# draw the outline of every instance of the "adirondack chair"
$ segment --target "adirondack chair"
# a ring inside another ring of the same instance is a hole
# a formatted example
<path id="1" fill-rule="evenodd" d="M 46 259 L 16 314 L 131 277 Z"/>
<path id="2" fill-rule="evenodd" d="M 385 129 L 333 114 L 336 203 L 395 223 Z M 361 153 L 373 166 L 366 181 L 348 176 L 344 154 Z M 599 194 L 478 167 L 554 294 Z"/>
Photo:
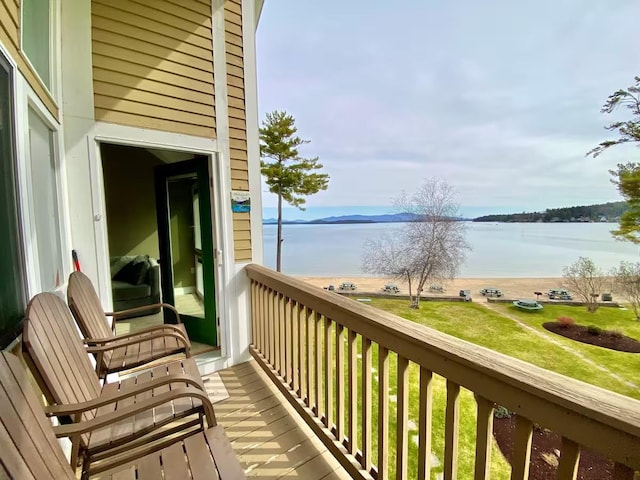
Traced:
<path id="1" fill-rule="evenodd" d="M 86 434 L 106 424 L 109 419 L 105 417 L 84 422 L 54 427 L 44 413 L 37 395 L 19 358 L 7 352 L 0 352 L 0 439 L 0 478 L 27 480 L 76 480 L 75 472 L 67 460 L 56 437 L 68 436 L 72 438 Z M 162 478 L 174 478 L 187 479 L 192 478 L 233 480 L 246 478 L 240 464 L 234 454 L 221 426 L 215 424 L 213 412 L 209 405 L 207 413 L 213 423 L 205 430 L 173 443 L 158 452 L 143 448 L 135 452 L 127 452 L 124 456 L 104 458 L 100 465 L 89 465 L 88 469 L 82 472 L 82 479 L 101 472 L 100 478 L 154 480 Z"/>
<path id="2" fill-rule="evenodd" d="M 171 434 L 188 434 L 203 427 L 203 414 L 210 410 L 210 403 L 193 357 L 163 364 L 130 378 L 101 386 L 98 376 L 92 366 L 68 307 L 62 299 L 51 293 L 41 293 L 32 298 L 27 308 L 23 332 L 23 350 L 25 359 L 50 404 L 45 410 L 50 415 L 58 416 L 63 422 L 100 421 L 104 417 L 109 419 L 108 426 L 75 437 L 72 452 L 72 463 L 80 458 L 92 463 L 108 450 L 112 456 L 115 451 L 131 449 Z M 123 415 L 130 411 L 136 412 L 133 418 Z"/>
<path id="3" fill-rule="evenodd" d="M 100 378 L 106 378 L 107 374 L 134 368 L 176 353 L 185 353 L 189 358 L 191 345 L 183 324 L 169 325 L 160 325 L 123 335 L 115 335 L 115 322 L 120 314 L 162 306 L 173 311 L 179 323 L 179 315 L 173 306 L 166 304 L 151 305 L 114 313 L 103 311 L 100 301 L 89 278 L 81 272 L 73 272 L 69 278 L 67 294 L 69 306 L 84 336 L 88 351 L 96 355 L 96 370 Z M 111 316 L 114 320 L 111 326 L 107 320 L 107 316 Z"/>

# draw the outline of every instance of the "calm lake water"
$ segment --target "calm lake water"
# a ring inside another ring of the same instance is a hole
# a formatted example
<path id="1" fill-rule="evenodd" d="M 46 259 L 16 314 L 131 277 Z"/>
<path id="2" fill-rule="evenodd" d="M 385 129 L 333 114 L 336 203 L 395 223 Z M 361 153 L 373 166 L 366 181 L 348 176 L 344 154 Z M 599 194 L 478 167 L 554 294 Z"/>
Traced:
<path id="1" fill-rule="evenodd" d="M 516 224 L 468 222 L 467 240 L 473 248 L 458 276 L 465 278 L 518 277 L 561 277 L 562 267 L 572 263 L 580 256 L 590 257 L 605 273 L 618 264 L 621 260 L 639 262 L 640 258 L 640 246 L 614 240 L 609 232 L 617 226 L 612 223 L 587 223 L 583 224 L 565 223 Z M 284 225 L 282 270 L 287 274 L 309 276 L 366 276 L 361 269 L 361 257 L 365 240 L 399 229 L 400 224 L 358 224 L 354 225 Z M 276 225 L 264 225 L 264 247 L 265 263 L 268 267 L 275 268 L 276 246 Z"/>

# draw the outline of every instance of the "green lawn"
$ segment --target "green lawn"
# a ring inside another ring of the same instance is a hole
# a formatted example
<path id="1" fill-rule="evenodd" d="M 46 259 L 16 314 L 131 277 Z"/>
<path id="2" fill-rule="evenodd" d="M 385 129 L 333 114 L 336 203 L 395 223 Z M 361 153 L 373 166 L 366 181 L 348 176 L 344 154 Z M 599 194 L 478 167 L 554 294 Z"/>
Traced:
<path id="1" fill-rule="evenodd" d="M 410 309 L 406 300 L 372 298 L 371 305 L 451 335 L 562 374 L 626 395 L 640 399 L 638 390 L 596 368 L 557 345 L 537 336 L 508 318 L 477 303 L 439 302 L 423 302 L 419 310 Z M 547 331 L 541 326 L 544 322 L 553 321 L 560 316 L 571 316 L 578 324 L 596 325 L 604 329 L 617 329 L 634 338 L 640 338 L 640 322 L 636 322 L 631 312 L 620 309 L 602 308 L 594 314 L 588 313 L 584 307 L 558 306 L 546 306 L 542 312 L 535 313 L 523 312 L 502 303 L 498 309 L 513 316 L 547 336 L 567 345 L 593 361 L 600 363 L 630 382 L 640 384 L 640 355 L 619 352 L 575 342 Z M 476 419 L 476 404 L 471 392 L 462 389 L 460 400 L 459 478 L 473 478 Z M 434 375 L 433 419 L 432 426 L 432 450 L 442 462 L 444 447 L 444 415 L 446 403 L 445 379 Z M 417 425 L 419 410 L 419 367 L 411 363 L 409 376 L 410 380 L 409 419 Z M 510 467 L 494 443 L 492 451 L 492 479 L 508 479 L 510 474 Z M 392 400 L 390 411 L 390 478 L 395 474 L 395 436 L 396 415 L 395 404 Z M 417 446 L 412 440 L 417 431 L 409 433 L 409 476 L 414 479 L 417 468 Z M 390 356 L 390 396 L 396 395 L 396 356 Z M 377 370 L 377 348 L 373 347 L 373 367 Z M 374 453 L 377 446 L 376 435 L 377 419 L 374 419 Z M 442 470 L 441 466 L 432 470 L 432 477 Z M 374 413 L 377 408 L 377 395 L 374 395 Z M 377 381 L 373 389 L 377 392 Z"/>
<path id="2" fill-rule="evenodd" d="M 372 305 L 410 320 L 436 329 L 440 331 L 525 361 L 549 370 L 629 396 L 640 399 L 640 391 L 595 368 L 577 357 L 569 354 L 561 348 L 534 335 L 511 320 L 476 303 L 450 302 L 423 302 L 419 310 L 408 309 L 406 300 L 372 299 Z M 520 311 L 507 305 L 499 305 L 500 309 L 515 316 L 554 339 L 567 344 L 587 357 L 606 366 L 625 379 L 640 385 L 640 355 L 614 351 L 573 341 L 547 331 L 542 327 L 542 323 L 555 320 L 558 316 L 571 316 L 577 323 L 587 325 L 594 324 L 606 329 L 616 328 L 635 338 L 640 338 L 640 322 L 634 322 L 632 312 L 610 308 L 601 308 L 594 314 L 589 314 L 584 307 L 560 306 L 545 306 L 544 311 L 533 313 Z"/>

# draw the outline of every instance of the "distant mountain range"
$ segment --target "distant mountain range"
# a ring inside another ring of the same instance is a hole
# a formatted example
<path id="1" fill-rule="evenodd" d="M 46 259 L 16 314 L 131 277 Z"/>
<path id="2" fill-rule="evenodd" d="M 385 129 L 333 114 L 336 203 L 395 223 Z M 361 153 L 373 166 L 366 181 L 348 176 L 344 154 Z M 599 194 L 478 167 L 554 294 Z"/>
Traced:
<path id="1" fill-rule="evenodd" d="M 375 223 L 396 223 L 407 222 L 416 220 L 417 215 L 409 213 L 399 213 L 395 214 L 371 215 L 354 215 L 334 216 L 312 220 L 284 220 L 283 224 L 291 225 L 300 224 L 352 224 Z M 263 219 L 263 224 L 268 225 L 277 224 L 277 219 L 273 218 Z M 463 218 L 456 218 L 456 220 L 468 220 Z"/>
<path id="2" fill-rule="evenodd" d="M 458 217 L 454 219 L 461 221 L 472 220 L 476 222 L 579 222 L 602 221 L 617 221 L 619 217 L 628 207 L 626 202 L 609 202 L 609 203 L 585 206 L 578 206 L 563 208 L 548 209 L 543 212 L 528 212 L 508 214 L 488 215 L 475 218 L 466 218 Z M 366 215 L 351 215 L 333 216 L 310 220 L 284 220 L 283 224 L 289 225 L 304 224 L 354 224 L 377 223 L 397 223 L 413 221 L 417 220 L 417 215 L 409 213 L 398 213 L 394 214 Z M 263 224 L 268 225 L 278 224 L 276 218 L 263 219 Z"/>

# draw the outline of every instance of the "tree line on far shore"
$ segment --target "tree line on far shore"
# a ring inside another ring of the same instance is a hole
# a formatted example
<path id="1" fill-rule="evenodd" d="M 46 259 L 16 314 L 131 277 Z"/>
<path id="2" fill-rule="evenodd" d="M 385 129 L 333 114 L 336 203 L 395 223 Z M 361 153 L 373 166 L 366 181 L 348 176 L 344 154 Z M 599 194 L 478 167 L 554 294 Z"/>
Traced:
<path id="1" fill-rule="evenodd" d="M 474 219 L 475 222 L 527 222 L 531 223 L 540 222 L 585 222 L 590 221 L 597 222 L 605 220 L 611 222 L 616 221 L 628 210 L 628 204 L 624 201 L 613 202 L 583 206 L 576 206 L 561 208 L 547 209 L 543 212 L 527 212 L 511 214 L 498 214 L 482 216 Z"/>

